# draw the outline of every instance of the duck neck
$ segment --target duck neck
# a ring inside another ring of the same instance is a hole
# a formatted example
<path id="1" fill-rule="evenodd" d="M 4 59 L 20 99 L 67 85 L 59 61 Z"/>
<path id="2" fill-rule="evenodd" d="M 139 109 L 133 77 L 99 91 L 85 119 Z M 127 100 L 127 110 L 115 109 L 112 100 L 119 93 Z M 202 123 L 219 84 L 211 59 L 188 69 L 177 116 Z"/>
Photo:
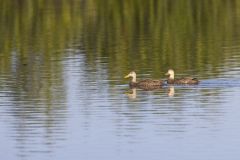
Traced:
<path id="1" fill-rule="evenodd" d="M 174 74 L 170 74 L 169 77 L 169 79 L 174 80 Z"/>
<path id="2" fill-rule="evenodd" d="M 136 83 L 136 76 L 132 76 L 132 82 L 135 83 Z"/>

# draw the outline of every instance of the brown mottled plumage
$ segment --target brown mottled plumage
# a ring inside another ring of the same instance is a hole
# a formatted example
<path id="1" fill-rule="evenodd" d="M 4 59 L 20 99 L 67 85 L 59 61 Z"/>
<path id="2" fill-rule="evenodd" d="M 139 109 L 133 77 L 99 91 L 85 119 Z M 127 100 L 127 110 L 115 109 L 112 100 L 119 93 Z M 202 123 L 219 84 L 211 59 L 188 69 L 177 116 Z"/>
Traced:
<path id="1" fill-rule="evenodd" d="M 169 69 L 167 73 L 164 75 L 168 75 L 169 76 L 167 82 L 169 84 L 198 84 L 199 82 L 199 80 L 197 78 L 187 77 L 182 78 L 174 79 L 174 71 L 171 69 Z"/>
<path id="2" fill-rule="evenodd" d="M 133 77 L 132 78 L 132 79 L 129 84 L 131 88 L 139 88 L 147 90 L 150 90 L 160 88 L 163 84 L 164 82 L 161 80 L 153 80 L 149 79 L 143 80 L 137 82 L 136 79 L 136 73 L 133 71 L 131 72 L 123 78 Z"/>

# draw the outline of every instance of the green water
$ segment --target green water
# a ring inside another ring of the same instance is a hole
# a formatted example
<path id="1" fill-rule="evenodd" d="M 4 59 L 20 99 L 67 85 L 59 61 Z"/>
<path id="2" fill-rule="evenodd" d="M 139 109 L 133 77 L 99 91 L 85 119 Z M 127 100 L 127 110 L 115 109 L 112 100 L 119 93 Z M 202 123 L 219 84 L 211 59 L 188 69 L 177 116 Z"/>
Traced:
<path id="1" fill-rule="evenodd" d="M 43 66 L 51 68 L 49 60 L 53 57 L 58 60 L 64 57 L 63 50 L 67 48 L 81 49 L 86 56 L 86 60 L 89 65 L 94 65 L 96 57 L 107 57 L 107 66 L 110 72 L 109 76 L 124 74 L 131 68 L 143 73 L 152 70 L 154 76 L 159 77 L 169 68 L 174 68 L 180 73 L 191 71 L 191 73 L 200 74 L 206 76 L 209 74 L 218 74 L 219 72 L 216 68 L 221 66 L 228 57 L 234 56 L 233 53 L 224 51 L 224 47 L 238 45 L 239 43 L 239 32 L 240 18 L 239 7 L 240 5 L 238 1 L 193 1 L 189 0 L 177 1 L 155 1 L 151 0 L 147 1 L 143 1 L 131 0 L 126 2 L 117 0 L 113 1 L 103 1 L 99 2 L 94 0 L 84 1 L 73 0 L 67 1 L 62 0 L 60 1 L 11 1 L 1 0 L 0 40 L 1 64 L 2 71 L 9 72 L 8 68 L 13 60 L 9 58 L 15 53 L 16 62 L 22 64 L 34 62 L 34 57 L 39 57 L 39 59 L 44 59 Z M 61 69 L 61 65 L 57 68 Z"/>

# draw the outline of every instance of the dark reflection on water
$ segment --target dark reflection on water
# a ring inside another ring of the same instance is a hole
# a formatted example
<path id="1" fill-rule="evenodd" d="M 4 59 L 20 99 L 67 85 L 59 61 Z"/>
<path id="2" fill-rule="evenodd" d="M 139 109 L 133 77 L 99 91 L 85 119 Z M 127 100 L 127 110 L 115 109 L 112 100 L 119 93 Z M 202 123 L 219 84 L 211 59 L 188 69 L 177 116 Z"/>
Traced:
<path id="1" fill-rule="evenodd" d="M 16 155 L 20 157 L 28 157 L 34 153 L 47 153 L 52 152 L 53 149 L 59 146 L 58 141 L 64 141 L 66 133 L 66 116 L 65 93 L 63 87 L 59 82 L 60 72 L 55 75 L 57 77 L 49 77 L 49 71 L 43 67 L 39 66 L 38 71 L 30 71 L 35 69 L 28 66 L 15 66 L 15 63 L 13 66 L 14 69 L 12 73 L 1 79 L 1 90 L 0 94 L 1 100 L 1 116 L 5 117 L 3 126 L 4 125 L 10 129 L 10 130 L 6 137 L 8 140 L 10 136 L 15 141 L 14 145 L 18 151 Z M 6 158 L 12 159 L 11 156 Z M 5 143 L 9 143 L 5 139 Z"/>
<path id="2" fill-rule="evenodd" d="M 239 1 L 191 1 L 187 0 L 177 1 L 141 1 L 137 0 L 123 1 L 70 0 L 48 1 L 37 0 L 33 1 L 1 0 L 0 5 L 0 138 L 0 156 L 4 159 L 176 159 L 235 159 L 240 156 L 238 149 L 240 145 L 239 136 L 239 127 L 240 61 L 240 46 L 239 25 L 240 20 Z M 164 86 L 158 90 L 147 91 L 136 89 L 129 89 L 127 81 L 122 77 L 134 69 L 137 73 L 137 79 L 151 78 L 158 79 L 165 79 L 164 73 L 170 68 L 176 69 L 176 77 L 192 75 L 200 79 L 200 84 L 192 86 Z"/>

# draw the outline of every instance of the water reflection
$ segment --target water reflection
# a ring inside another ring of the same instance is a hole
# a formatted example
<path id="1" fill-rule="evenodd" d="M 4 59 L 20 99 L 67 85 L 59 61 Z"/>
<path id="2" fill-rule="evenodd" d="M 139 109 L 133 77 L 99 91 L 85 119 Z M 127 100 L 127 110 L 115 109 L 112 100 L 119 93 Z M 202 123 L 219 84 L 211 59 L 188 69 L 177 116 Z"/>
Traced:
<path id="1" fill-rule="evenodd" d="M 226 1 L 222 0 L 210 3 L 190 1 L 184 0 L 180 2 L 176 1 L 166 3 L 161 1 L 157 2 L 149 1 L 147 2 L 134 0 L 130 2 L 113 1 L 115 2 L 106 1 L 99 3 L 94 0 L 86 1 L 82 2 L 73 0 L 68 1 L 52 2 L 38 0 L 33 2 L 23 1 L 20 6 L 17 0 L 9 1 L 3 0 L 0 10 L 1 10 L 0 32 L 2 33 L 0 39 L 1 67 L 6 74 L 12 63 L 16 60 L 24 64 L 29 64 L 30 66 L 33 59 L 37 58 L 44 63 L 52 58 L 59 60 L 65 56 L 62 51 L 67 48 L 85 50 L 87 64 L 94 66 L 96 57 L 107 57 L 107 65 L 111 78 L 127 72 L 130 68 L 137 69 L 142 69 L 143 73 L 153 72 L 156 78 L 161 78 L 163 72 L 170 68 L 177 68 L 179 73 L 193 75 L 200 75 L 205 78 L 210 76 L 215 77 L 221 73 L 222 67 L 230 57 L 235 57 L 239 62 L 239 56 L 235 56 L 239 49 L 239 32 L 238 28 L 239 22 L 238 10 L 239 2 L 235 0 L 233 1 Z M 232 68 L 228 65 L 224 65 L 228 71 Z M 112 19 L 109 23 L 108 15 Z M 216 12 L 207 12 L 212 9 Z M 180 17 L 179 19 L 179 12 L 183 12 Z M 107 10 L 106 6 L 110 6 Z"/>
<path id="2" fill-rule="evenodd" d="M 16 141 L 14 146 L 17 149 L 16 156 L 30 158 L 36 153 L 47 154 L 53 152 L 54 148 L 59 147 L 59 142 L 64 141 L 66 133 L 65 127 L 66 125 L 66 117 L 65 92 L 62 79 L 61 69 L 58 61 L 44 61 L 39 56 L 32 56 L 31 61 L 27 62 L 24 60 L 18 59 L 16 54 L 14 52 L 11 58 L 13 59 L 10 68 L 7 72 L 4 71 L 1 75 L 0 84 L 1 88 L 0 95 L 2 103 L 1 104 L 1 112 L 8 120 L 5 125 L 10 128 L 8 135 L 12 139 Z"/>
<path id="3" fill-rule="evenodd" d="M 134 88 L 132 88 L 125 93 L 128 95 L 129 99 L 136 99 L 137 95 L 137 91 L 136 90 L 138 89 Z"/>
<path id="4" fill-rule="evenodd" d="M 136 99 L 137 97 L 137 92 L 148 92 L 152 91 L 159 92 L 159 89 L 153 88 L 155 89 L 150 90 L 146 90 L 134 88 L 130 88 L 130 89 L 125 92 L 125 93 L 128 97 L 130 99 Z M 173 85 L 168 85 L 170 86 L 165 86 L 161 88 L 164 92 L 167 91 L 167 95 L 170 97 L 173 97 L 175 93 L 175 90 Z M 140 91 L 137 91 L 138 90 Z"/>
<path id="5" fill-rule="evenodd" d="M 175 93 L 175 91 L 174 86 L 170 85 L 168 89 L 168 95 L 169 97 L 173 97 Z"/>
<path id="6" fill-rule="evenodd" d="M 209 89 L 199 87 L 181 86 L 169 86 L 161 90 L 155 91 L 146 91 L 133 89 L 129 92 L 128 97 L 130 101 L 126 101 L 126 105 L 123 105 L 121 111 L 118 111 L 118 115 L 122 115 L 121 118 L 124 123 L 120 126 L 127 126 L 131 124 L 130 128 L 126 127 L 124 133 L 128 133 L 133 130 L 135 131 L 133 137 L 137 136 L 136 132 L 144 129 L 146 124 L 150 125 L 155 129 L 154 133 L 162 136 L 169 135 L 173 135 L 184 132 L 189 132 L 188 129 L 193 125 L 197 128 L 206 128 L 211 127 L 215 128 L 222 121 L 224 113 L 220 104 L 229 103 L 224 100 L 219 99 L 225 92 L 221 89 L 217 90 L 213 88 Z M 194 125 L 195 121 L 200 123 L 198 125 Z M 209 96 L 208 101 L 203 99 Z M 130 118 L 138 118 L 133 120 Z M 211 97 L 216 97 L 213 99 L 209 97 Z M 174 94 L 176 90 L 177 94 Z M 125 118 L 128 121 L 124 121 Z M 149 104 L 148 102 L 152 102 Z"/>

